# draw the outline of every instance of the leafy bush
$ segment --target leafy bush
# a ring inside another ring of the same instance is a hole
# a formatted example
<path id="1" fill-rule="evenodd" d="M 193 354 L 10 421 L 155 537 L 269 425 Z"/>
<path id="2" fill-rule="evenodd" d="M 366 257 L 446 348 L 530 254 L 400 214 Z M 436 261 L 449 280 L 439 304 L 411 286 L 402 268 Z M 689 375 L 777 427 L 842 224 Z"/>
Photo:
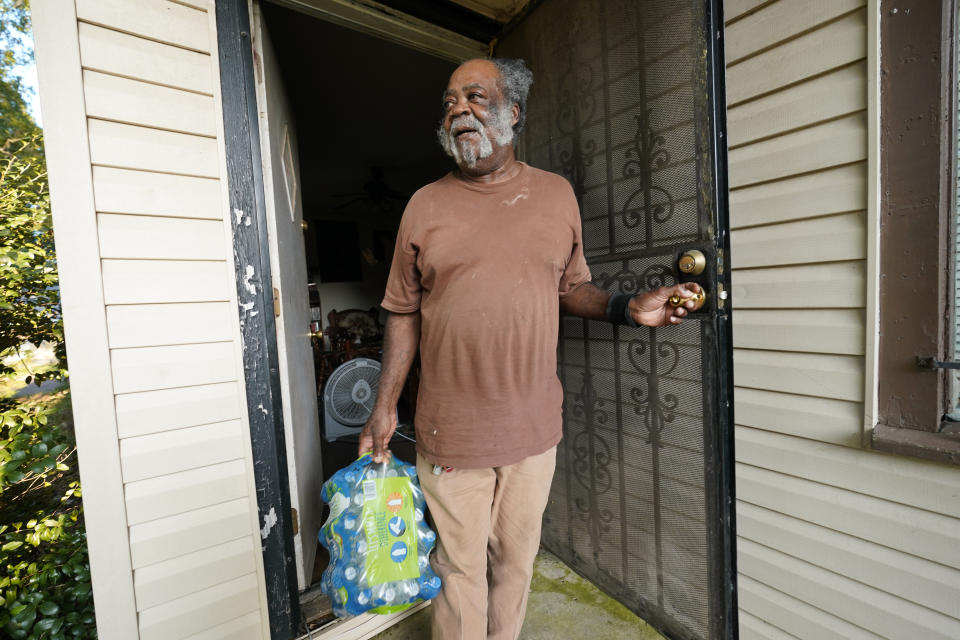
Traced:
<path id="1" fill-rule="evenodd" d="M 63 461 L 73 453 L 67 434 L 58 421 L 50 422 L 51 409 L 43 405 L 20 404 L 0 414 L 0 486 L 0 494 L 6 502 L 16 502 L 33 489 L 45 483 L 52 472 L 69 470 Z"/>
<path id="2" fill-rule="evenodd" d="M 56 265 L 42 133 L 30 114 L 26 98 L 31 92 L 18 74 L 17 69 L 32 62 L 29 3 L 25 0 L 0 0 L 0 375 L 14 372 L 1 360 L 17 353 L 21 345 L 29 341 L 38 346 L 45 340 L 55 345 L 60 368 L 37 375 L 27 382 L 41 383 L 45 379 L 62 377 L 66 366 Z"/>
<path id="3" fill-rule="evenodd" d="M 59 293 L 42 139 L 38 130 L 18 138 L 11 138 L 0 144 L 0 358 L 17 352 L 24 342 L 31 341 L 38 345 L 45 340 L 57 345 L 56 353 L 61 367 L 65 366 Z M 45 377 L 62 377 L 63 371 L 59 368 L 52 372 L 34 376 L 26 382 L 41 383 Z M 13 369 L 0 362 L 0 373 L 12 373 Z"/>
<path id="4" fill-rule="evenodd" d="M 0 516 L 5 523 L 0 528 L 0 631 L 13 639 L 56 640 L 96 638 L 94 612 L 82 514 L 81 489 L 71 464 L 75 462 L 68 398 L 61 395 L 54 404 L 48 401 L 20 404 L 0 414 Z"/>

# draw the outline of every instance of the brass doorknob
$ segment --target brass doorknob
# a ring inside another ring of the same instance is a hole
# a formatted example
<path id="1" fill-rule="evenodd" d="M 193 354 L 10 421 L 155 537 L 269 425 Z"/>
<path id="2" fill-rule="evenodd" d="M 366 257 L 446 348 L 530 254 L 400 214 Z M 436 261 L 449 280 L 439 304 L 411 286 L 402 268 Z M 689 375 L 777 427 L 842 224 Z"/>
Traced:
<path id="1" fill-rule="evenodd" d="M 679 295 L 674 295 L 669 298 L 668 301 L 673 307 L 679 307 L 689 300 L 693 300 L 695 304 L 693 311 L 699 310 L 704 304 L 706 300 L 706 294 L 701 287 L 701 290 L 696 293 L 691 297 L 685 298 Z"/>
<path id="2" fill-rule="evenodd" d="M 706 257 L 700 250 L 688 250 L 681 255 L 678 262 L 678 267 L 681 273 L 690 276 L 698 276 L 706 269 Z"/>

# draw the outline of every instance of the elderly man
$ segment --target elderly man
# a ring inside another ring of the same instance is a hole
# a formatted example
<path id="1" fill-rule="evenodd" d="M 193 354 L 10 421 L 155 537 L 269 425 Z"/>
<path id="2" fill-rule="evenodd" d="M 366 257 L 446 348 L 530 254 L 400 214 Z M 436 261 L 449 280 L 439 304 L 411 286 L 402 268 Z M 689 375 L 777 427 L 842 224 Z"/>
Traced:
<path id="1" fill-rule="evenodd" d="M 423 365 L 416 417 L 419 478 L 440 537 L 433 563 L 444 584 L 432 607 L 434 640 L 516 639 L 520 633 L 561 431 L 562 389 L 555 370 L 559 312 L 623 324 L 657 326 L 679 323 L 693 305 L 698 285 L 680 285 L 631 296 L 609 293 L 593 285 L 583 251 L 578 203 L 566 179 L 517 161 L 513 143 L 524 122 L 532 74 L 520 60 L 470 60 L 455 70 L 443 95 L 443 117 L 438 133 L 442 147 L 456 161 L 457 169 L 415 193 L 404 212 L 382 307 L 389 311 L 383 365 L 376 407 L 361 434 L 359 450 L 381 460 L 396 426 L 396 403 L 418 347 Z M 667 303 L 673 294 L 687 299 L 677 307 Z"/>

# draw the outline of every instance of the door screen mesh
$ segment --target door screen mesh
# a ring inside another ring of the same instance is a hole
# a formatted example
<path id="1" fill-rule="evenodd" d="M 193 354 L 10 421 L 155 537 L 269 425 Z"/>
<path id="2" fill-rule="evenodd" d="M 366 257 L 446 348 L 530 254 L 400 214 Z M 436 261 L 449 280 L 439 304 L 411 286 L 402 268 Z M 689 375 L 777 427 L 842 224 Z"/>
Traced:
<path id="1" fill-rule="evenodd" d="M 611 291 L 632 292 L 675 283 L 677 254 L 695 246 L 716 263 L 711 98 L 708 94 L 704 3 L 678 0 L 548 0 L 534 9 L 502 43 L 496 55 L 525 58 L 535 75 L 520 153 L 526 162 L 567 176 L 580 202 L 585 249 L 595 284 Z M 716 305 L 710 311 L 677 327 L 635 329 L 568 317 L 561 318 L 559 371 L 565 392 L 564 435 L 543 531 L 543 543 L 569 564 L 673 638 L 720 638 L 714 592 L 718 588 L 716 523 L 723 519 L 715 507 L 715 440 L 717 436 Z M 716 272 L 711 268 L 701 281 L 708 291 L 716 292 Z"/>

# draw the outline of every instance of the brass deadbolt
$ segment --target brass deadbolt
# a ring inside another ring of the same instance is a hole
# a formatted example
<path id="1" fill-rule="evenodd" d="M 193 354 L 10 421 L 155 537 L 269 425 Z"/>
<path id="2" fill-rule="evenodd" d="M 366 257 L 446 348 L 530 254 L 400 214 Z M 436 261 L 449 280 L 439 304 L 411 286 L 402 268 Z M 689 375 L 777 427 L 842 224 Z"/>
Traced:
<path id="1" fill-rule="evenodd" d="M 681 255 L 678 262 L 678 267 L 681 273 L 688 276 L 698 276 L 706 269 L 706 257 L 700 250 L 688 250 Z"/>
<path id="2" fill-rule="evenodd" d="M 701 287 L 701 290 L 694 294 L 693 296 L 685 298 L 679 295 L 673 295 L 668 300 L 671 305 L 675 307 L 679 307 L 689 300 L 693 300 L 695 303 L 694 311 L 698 310 L 703 307 L 706 300 L 706 294 Z"/>

